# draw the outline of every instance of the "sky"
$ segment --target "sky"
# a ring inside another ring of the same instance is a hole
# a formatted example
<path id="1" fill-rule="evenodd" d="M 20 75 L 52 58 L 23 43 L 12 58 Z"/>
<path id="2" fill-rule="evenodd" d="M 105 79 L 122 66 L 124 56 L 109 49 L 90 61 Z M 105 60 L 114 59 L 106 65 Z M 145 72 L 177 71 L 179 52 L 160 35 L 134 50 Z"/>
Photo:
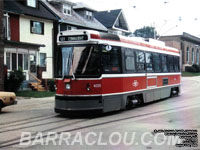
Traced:
<path id="1" fill-rule="evenodd" d="M 132 32 L 136 30 L 145 26 L 151 26 L 156 28 L 156 30 L 160 36 L 169 35 L 174 35 L 181 34 L 184 32 L 197 36 L 200 36 L 200 0 L 70 0 L 76 2 L 82 2 L 90 6 L 98 11 L 107 10 L 117 9 L 122 8 L 124 13 L 130 29 Z"/>

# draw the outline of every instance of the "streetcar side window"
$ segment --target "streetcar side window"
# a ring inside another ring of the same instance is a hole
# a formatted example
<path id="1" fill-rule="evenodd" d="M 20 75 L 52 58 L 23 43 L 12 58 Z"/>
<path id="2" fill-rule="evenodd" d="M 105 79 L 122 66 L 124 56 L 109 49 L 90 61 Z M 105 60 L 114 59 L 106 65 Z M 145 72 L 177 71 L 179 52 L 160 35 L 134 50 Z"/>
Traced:
<path id="1" fill-rule="evenodd" d="M 135 72 L 135 62 L 134 51 L 131 49 L 126 49 L 125 52 L 125 61 L 126 71 L 131 72 Z"/>
<path id="2" fill-rule="evenodd" d="M 144 52 L 140 51 L 136 51 L 136 61 L 137 71 L 140 72 L 145 72 L 145 57 Z"/>
<path id="3" fill-rule="evenodd" d="M 180 70 L 179 57 L 175 56 L 174 57 L 174 70 L 175 72 L 179 72 Z"/>
<path id="4" fill-rule="evenodd" d="M 103 72 L 106 73 L 121 73 L 121 49 L 120 47 L 112 46 L 111 45 L 111 50 L 107 51 L 109 50 L 106 50 L 106 46 L 102 46 L 102 58 Z"/>
<path id="5" fill-rule="evenodd" d="M 161 55 L 161 60 L 162 64 L 161 62 L 162 70 L 164 72 L 168 72 L 167 61 L 167 55 Z"/>
<path id="6" fill-rule="evenodd" d="M 147 72 L 153 72 L 154 71 L 153 68 L 153 54 L 148 52 L 146 54 L 146 68 Z"/>
<path id="7" fill-rule="evenodd" d="M 160 54 L 155 53 L 153 54 L 154 66 L 154 71 L 156 72 L 160 72 L 161 70 L 161 66 L 160 65 L 161 63 Z"/>
<path id="8" fill-rule="evenodd" d="M 168 71 L 170 72 L 174 72 L 174 63 L 173 56 L 168 55 L 168 60 L 167 58 L 168 66 Z"/>

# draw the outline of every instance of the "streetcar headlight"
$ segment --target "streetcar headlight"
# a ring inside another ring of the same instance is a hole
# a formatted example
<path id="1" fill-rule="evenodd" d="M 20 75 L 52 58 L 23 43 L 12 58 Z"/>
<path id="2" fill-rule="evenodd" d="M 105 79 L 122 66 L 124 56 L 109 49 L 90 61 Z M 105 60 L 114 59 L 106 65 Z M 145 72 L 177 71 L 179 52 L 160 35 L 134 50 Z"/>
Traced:
<path id="1" fill-rule="evenodd" d="M 71 89 L 71 86 L 68 82 L 66 85 L 66 89 L 69 90 Z"/>

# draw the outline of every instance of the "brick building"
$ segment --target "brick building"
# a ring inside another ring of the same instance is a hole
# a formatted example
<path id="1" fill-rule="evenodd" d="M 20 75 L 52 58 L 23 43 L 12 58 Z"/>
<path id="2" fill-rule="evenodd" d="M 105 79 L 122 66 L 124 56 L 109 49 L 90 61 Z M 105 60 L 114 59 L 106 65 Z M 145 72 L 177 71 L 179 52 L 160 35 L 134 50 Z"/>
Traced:
<path id="1" fill-rule="evenodd" d="M 4 88 L 4 68 L 3 70 L 4 66 L 3 68 L 4 64 L 4 49 L 3 36 L 4 38 L 3 33 L 3 1 L 1 0 L 0 3 L 0 90 L 1 92 Z"/>
<path id="2" fill-rule="evenodd" d="M 159 38 L 160 40 L 165 42 L 167 46 L 170 46 L 181 50 L 182 64 L 182 68 L 183 72 L 185 70 L 185 66 L 190 66 L 194 64 L 200 64 L 200 38 L 184 32 L 183 33 L 182 35 L 167 36 L 163 36 Z"/>

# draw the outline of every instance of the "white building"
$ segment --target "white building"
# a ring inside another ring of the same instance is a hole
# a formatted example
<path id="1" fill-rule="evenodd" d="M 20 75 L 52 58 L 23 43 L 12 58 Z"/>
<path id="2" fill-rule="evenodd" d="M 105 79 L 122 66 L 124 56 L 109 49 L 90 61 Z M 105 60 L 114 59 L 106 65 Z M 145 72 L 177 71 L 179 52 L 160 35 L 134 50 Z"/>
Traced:
<path id="1" fill-rule="evenodd" d="M 38 79 L 36 78 L 43 79 L 48 79 L 53 78 L 53 43 L 53 36 L 54 38 L 53 31 L 53 24 L 57 19 L 48 7 L 40 0 L 24 0 L 16 1 L 18 0 L 13 1 L 5 0 L 4 3 L 4 31 L 5 35 L 4 58 L 4 62 L 9 70 L 7 71 L 17 70 L 20 68 L 22 68 L 25 75 L 27 81 L 32 81 Z"/>

